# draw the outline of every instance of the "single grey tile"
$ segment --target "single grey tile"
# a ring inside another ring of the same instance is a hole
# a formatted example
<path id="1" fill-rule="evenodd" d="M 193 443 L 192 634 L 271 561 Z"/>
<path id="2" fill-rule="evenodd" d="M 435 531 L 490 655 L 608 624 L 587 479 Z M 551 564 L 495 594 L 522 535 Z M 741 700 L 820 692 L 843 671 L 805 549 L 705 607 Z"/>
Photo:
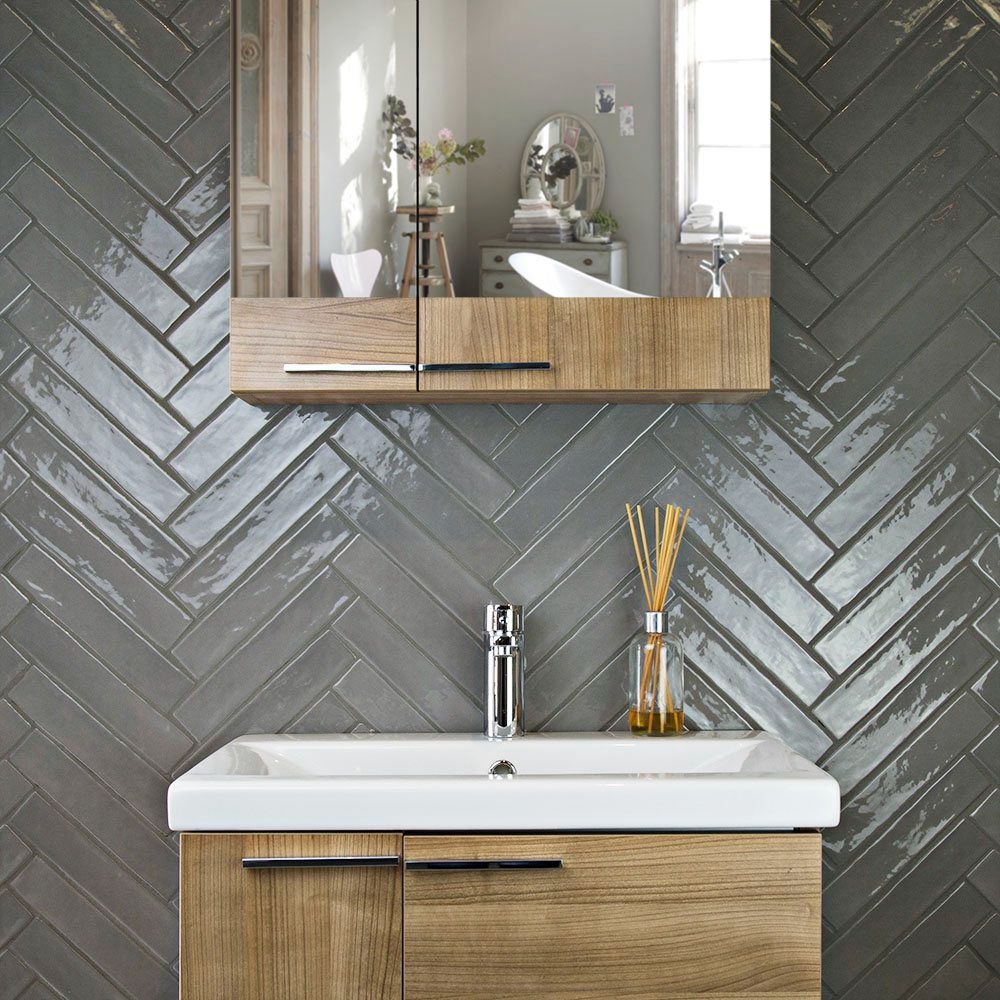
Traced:
<path id="1" fill-rule="evenodd" d="M 32 856 L 33 852 L 13 831 L 10 826 L 5 825 L 0 828 L 0 883 L 6 883 L 17 870 Z M 0 976 L 0 982 L 4 978 Z"/>
<path id="2" fill-rule="evenodd" d="M 831 240 L 832 235 L 825 225 L 813 216 L 810 211 L 788 194 L 780 185 L 771 182 L 771 212 L 773 237 L 802 265 L 809 265 Z"/>
<path id="3" fill-rule="evenodd" d="M 123 562 L 107 545 L 112 544 L 159 583 L 166 583 L 186 560 L 188 555 L 157 524 L 61 445 L 47 430 L 34 420 L 29 420 L 10 441 L 10 449 L 40 483 L 45 483 L 64 502 L 96 526 L 101 540 L 94 539 L 82 524 L 50 502 L 32 485 L 30 501 L 12 505 L 21 511 L 22 524 L 35 524 L 35 536 L 73 563 L 75 556 L 80 573 L 108 600 L 133 619 L 146 621 L 151 635 L 163 645 L 173 641 L 186 625 L 189 619 Z"/>
<path id="4" fill-rule="evenodd" d="M 982 476 L 982 452 L 969 441 L 962 441 L 956 450 L 927 477 L 895 504 L 860 538 L 837 557 L 815 581 L 816 588 L 839 609 L 850 602 L 914 542 L 950 511 Z"/>
<path id="5" fill-rule="evenodd" d="M 911 995 L 916 1000 L 950 1000 L 954 997 L 973 997 L 977 990 L 992 978 L 990 971 L 969 947 L 963 947 L 952 956 Z"/>
<path id="6" fill-rule="evenodd" d="M 178 706 L 174 715 L 192 732 L 202 739 L 222 724 L 233 711 L 246 702 L 271 678 L 276 664 L 285 663 L 313 640 L 347 604 L 353 596 L 342 579 L 327 567 L 268 622 L 261 622 L 261 628 L 240 648 L 202 681 Z"/>
<path id="7" fill-rule="evenodd" d="M 503 441 L 508 437 L 515 425 L 499 407 L 479 404 L 442 404 L 430 408 L 443 420 L 481 452 L 492 455 Z"/>
<path id="8" fill-rule="evenodd" d="M 968 244 L 981 260 L 996 274 L 1000 275 L 1000 219 L 994 216 L 970 239 Z"/>
<path id="9" fill-rule="evenodd" d="M 168 999 L 176 990 L 176 982 L 168 969 L 150 957 L 81 894 L 40 859 L 35 859 L 14 879 L 13 887 L 32 908 L 127 991 L 144 997 Z"/>
<path id="10" fill-rule="evenodd" d="M 864 468 L 815 518 L 816 525 L 838 545 L 842 545 L 872 519 L 916 476 L 922 473 L 937 456 L 989 410 L 991 403 L 974 384 L 962 379 L 920 412 L 903 435 Z"/>
<path id="11" fill-rule="evenodd" d="M 867 784 L 855 791 L 842 807 L 840 823 L 836 829 L 825 834 L 824 843 L 827 851 L 848 858 L 855 856 L 909 801 L 953 763 L 957 757 L 965 752 L 968 741 L 984 731 L 990 723 L 990 715 L 968 694 L 964 694 L 919 730 L 902 755 L 891 761 L 875 774 Z"/>
<path id="12" fill-rule="evenodd" d="M 222 342 L 229 334 L 229 309 L 230 287 L 227 281 L 195 308 L 168 336 L 169 343 L 193 366 L 198 364 Z"/>
<path id="13" fill-rule="evenodd" d="M 979 169 L 974 177 L 968 182 L 970 187 L 996 212 L 1000 212 L 1000 156 L 993 156 Z M 2 175 L 0 175 L 0 186 L 2 186 Z"/>
<path id="14" fill-rule="evenodd" d="M 322 697 L 287 728 L 288 732 L 309 734 L 320 733 L 324 734 L 350 732 L 357 722 L 343 701 L 332 691 L 328 691 Z"/>
<path id="15" fill-rule="evenodd" d="M 101 661 L 156 707 L 165 713 L 188 689 L 190 681 L 148 641 L 118 618 L 85 587 L 36 546 L 30 546 L 7 570 L 8 575 L 75 638 L 84 642 L 100 657 Z"/>
<path id="16" fill-rule="evenodd" d="M 808 20 L 831 45 L 839 45 L 849 37 L 851 33 L 880 2 L 880 0 L 854 0 L 846 4 L 841 0 L 821 0 L 808 12 Z"/>
<path id="17" fill-rule="evenodd" d="M 162 460 L 187 436 L 187 431 L 167 410 L 100 350 L 78 328 L 55 309 L 51 302 L 32 289 L 9 314 L 11 322 L 27 341 L 72 379 L 113 418 Z"/>
<path id="18" fill-rule="evenodd" d="M 48 672 L 83 705 L 104 721 L 109 728 L 165 771 L 176 758 L 190 747 L 191 742 L 173 722 L 133 692 L 104 664 L 100 662 L 74 638 L 59 628 L 33 606 L 17 619 L 7 632 L 10 641 L 18 646 L 40 667 Z"/>
<path id="19" fill-rule="evenodd" d="M 210 105 L 199 112 L 198 116 L 175 136 L 171 142 L 171 148 L 192 171 L 201 171 L 229 146 L 231 126 L 230 117 L 230 100 L 228 92 L 219 96 Z"/>
<path id="20" fill-rule="evenodd" d="M 5 501 L 17 490 L 27 477 L 23 469 L 7 454 L 0 452 L 0 501 Z"/>
<path id="21" fill-rule="evenodd" d="M 755 408 L 777 426 L 796 444 L 808 450 L 812 449 L 830 430 L 833 425 L 826 413 L 812 402 L 812 398 L 799 390 L 773 369 L 771 393 L 757 402 Z"/>
<path id="22" fill-rule="evenodd" d="M 777 245 L 772 245 L 771 254 L 772 280 L 775 302 L 800 324 L 810 328 L 834 301 L 832 295 L 804 268 Z M 821 339 L 823 347 L 829 349 Z"/>
<path id="23" fill-rule="evenodd" d="M 64 245 L 78 258 L 86 261 L 90 270 L 142 314 L 150 324 L 163 332 L 187 307 L 185 300 L 175 292 L 116 235 L 83 207 L 46 173 L 35 164 L 31 164 L 10 184 L 9 191 L 58 242 Z"/>
<path id="24" fill-rule="evenodd" d="M 385 431 L 415 453 L 418 459 L 457 492 L 484 517 L 491 517 L 513 493 L 513 487 L 496 470 L 492 464 L 484 460 L 455 433 L 439 420 L 434 412 L 423 406 L 376 406 L 370 410 Z"/>
<path id="25" fill-rule="evenodd" d="M 1000 72 L 996 69 L 1000 61 L 1000 37 L 994 29 L 980 34 L 979 38 L 969 49 L 967 55 L 969 63 L 973 66 L 988 80 L 994 84 L 994 90 L 1000 82 Z M 989 3 L 979 3 L 991 18 L 994 12 Z"/>
<path id="26" fill-rule="evenodd" d="M 839 301 L 814 327 L 813 333 L 835 356 L 842 357 L 871 331 L 907 294 L 910 288 L 961 246 L 982 223 L 988 214 L 984 206 L 961 189 L 895 247 L 854 289 L 850 296 Z"/>
<path id="27" fill-rule="evenodd" d="M 30 94 L 12 75 L 4 70 L 0 70 L 0 125 L 5 124 L 14 113 L 29 100 Z"/>
<path id="28" fill-rule="evenodd" d="M 914 94 L 930 83 L 964 50 L 968 43 L 984 26 L 983 22 L 965 3 L 959 2 L 949 7 L 911 44 L 898 56 L 887 64 L 849 104 L 820 129 L 813 139 L 813 147 L 835 168 L 841 167 L 904 110 Z"/>
<path id="29" fill-rule="evenodd" d="M 223 536 L 201 555 L 193 565 L 179 577 L 172 589 L 175 595 L 195 610 L 201 610 L 227 590 L 255 561 L 291 527 L 313 509 L 347 472 L 347 466 L 325 445 L 282 481 Z"/>
<path id="30" fill-rule="evenodd" d="M 981 384 L 995 395 L 1000 395 L 1000 347 L 994 342 L 989 348 L 970 368 L 970 372 Z"/>
<path id="31" fill-rule="evenodd" d="M 0 252 L 4 252 L 27 227 L 31 221 L 28 215 L 6 194 L 0 194 Z"/>
<path id="32" fill-rule="evenodd" d="M 936 781 L 924 794 L 913 799 L 907 809 L 896 818 L 883 835 L 827 886 L 823 896 L 825 918 L 835 927 L 842 927 L 893 885 L 943 828 L 980 796 L 987 786 L 987 778 L 966 758 L 961 758 L 947 773 Z M 987 904 L 971 887 L 970 892 L 979 899 L 979 908 Z M 981 920 L 981 916 L 975 919 L 973 926 Z"/>
<path id="33" fill-rule="evenodd" d="M 364 536 L 357 536 L 334 556 L 333 565 L 358 593 L 366 597 L 373 607 L 384 609 L 398 629 L 430 658 L 438 669 L 475 698 L 479 698 L 482 684 L 481 641 L 478 635 L 480 622 L 459 622 L 395 563 Z M 370 662 L 383 663 L 366 656 Z"/>
<path id="34" fill-rule="evenodd" d="M 771 321 L 772 355 L 773 363 L 793 378 L 806 389 L 810 389 L 834 362 L 832 355 L 772 299 Z"/>
<path id="35" fill-rule="evenodd" d="M 13 267 L 6 257 L 0 257 L 0 310 L 4 309 L 21 295 L 29 287 L 29 283 L 25 277 Z M 20 241 L 22 245 L 31 239 L 34 230 L 30 230 Z"/>
<path id="36" fill-rule="evenodd" d="M 148 67 L 163 79 L 169 78 L 190 55 L 190 49 L 178 33 L 172 30 L 161 20 L 153 15 L 142 5 L 126 0 L 77 0 L 100 21 L 113 36 L 135 53 L 144 66 Z"/>
<path id="37" fill-rule="evenodd" d="M 482 614 L 482 608 L 496 596 L 493 590 L 474 575 L 444 548 L 438 544 L 397 506 L 364 478 L 356 474 L 348 480 L 331 501 L 331 505 L 371 539 L 444 606 L 463 621 L 478 621 Z"/>
<path id="38" fill-rule="evenodd" d="M 197 426 L 222 405 L 232 395 L 229 391 L 229 350 L 227 344 L 212 357 L 171 395 L 170 402 L 176 411 L 192 426 Z"/>
<path id="39" fill-rule="evenodd" d="M 31 727 L 18 710 L 6 698 L 0 701 L 0 753 L 7 755 L 12 748 L 30 731 Z"/>
<path id="40" fill-rule="evenodd" d="M 23 991 L 29 987 L 35 975 L 9 949 L 0 954 L 0 1000 L 15 1000 L 23 996 Z M 4 8 L 0 8 L 1 14 Z"/>
<path id="41" fill-rule="evenodd" d="M 883 386 L 877 395 L 864 401 L 853 418 L 845 422 L 816 455 L 816 461 L 836 482 L 843 483 L 869 460 L 871 456 L 931 398 L 941 391 L 985 350 L 990 342 L 989 334 L 969 316 L 960 315 L 917 353 Z"/>
<path id="42" fill-rule="evenodd" d="M 274 410 L 249 404 L 240 399 L 234 398 L 171 459 L 169 464 L 189 485 L 198 488 L 216 473 L 220 467 L 243 449 L 274 416 Z"/>
<path id="43" fill-rule="evenodd" d="M 6 760 L 0 760 L 0 819 L 6 818 L 31 791 L 31 783 Z"/>
<path id="44" fill-rule="evenodd" d="M 603 476 L 609 467 L 625 457 L 629 451 L 663 416 L 663 407 L 655 405 L 609 407 L 561 450 L 540 476 L 510 504 L 497 519 L 497 524 L 516 545 L 523 547 L 538 537 L 572 504 Z M 549 449 L 559 449 L 560 439 L 549 439 Z"/>
<path id="45" fill-rule="evenodd" d="M 187 178 L 185 169 L 157 143 L 134 125 L 67 64 L 35 38 L 31 38 L 16 51 L 6 65 L 32 87 L 42 100 L 71 122 L 102 152 L 142 187 L 162 203 L 169 200 L 180 188 Z"/>
<path id="46" fill-rule="evenodd" d="M 185 237 L 155 206 L 79 139 L 40 103 L 33 99 L 21 109 L 8 124 L 9 131 L 58 177 L 61 183 L 71 189 L 106 222 L 124 236 L 138 252 L 160 267 L 166 267 L 188 245 Z"/>
<path id="47" fill-rule="evenodd" d="M 804 139 L 816 131 L 829 115 L 829 108 L 799 80 L 789 72 L 776 60 L 772 60 L 771 68 L 772 112 L 774 119 L 799 138 Z"/>
<path id="48" fill-rule="evenodd" d="M 970 252 L 963 248 L 918 285 L 910 295 L 876 327 L 869 337 L 846 354 L 819 385 L 817 390 L 818 400 L 840 420 L 868 394 L 877 387 L 904 361 L 948 322 L 987 280 L 988 272 Z"/>
<path id="49" fill-rule="evenodd" d="M 0 387 L 0 426 L 6 431 L 13 432 L 29 412 L 6 388 Z"/>
<path id="50" fill-rule="evenodd" d="M 0 629 L 5 627 L 24 609 L 28 599 L 15 586 L 5 579 L 0 578 Z"/>
<path id="51" fill-rule="evenodd" d="M 229 22 L 230 8 L 229 0 L 188 0 L 172 15 L 172 20 L 188 38 L 197 45 L 202 45 L 218 31 Z"/>
<path id="52" fill-rule="evenodd" d="M 35 357 L 31 357 L 15 371 L 10 380 L 11 385 L 23 399 L 42 413 L 61 431 L 71 439 L 84 427 L 88 428 L 87 449 L 91 458 L 157 517 L 166 518 L 186 496 L 186 491 L 156 465 L 146 452 L 142 451 L 57 373 Z"/>
<path id="53" fill-rule="evenodd" d="M 603 408 L 598 405 L 586 404 L 558 405 L 539 406 L 518 428 L 493 459 L 500 471 L 519 486 L 523 486 L 547 464 L 557 457 L 562 449 L 567 447 L 584 431 Z"/>
<path id="54" fill-rule="evenodd" d="M 962 508 L 922 542 L 917 549 L 881 587 L 844 617 L 815 645 L 815 649 L 838 673 L 842 673 L 858 660 L 923 597 L 928 595 L 965 558 L 990 535 L 991 528 L 974 508 L 966 506 Z"/>
<path id="55" fill-rule="evenodd" d="M 165 141 L 190 118 L 190 113 L 180 101 L 144 69 L 142 63 L 129 57 L 87 18 L 71 4 L 54 5 L 48 0 L 6 0 L 20 15 L 62 52 L 76 66 L 83 70 L 150 131 Z"/>
<path id="56" fill-rule="evenodd" d="M 319 568 L 351 535 L 344 521 L 328 507 L 324 507 L 267 557 L 265 561 L 235 590 L 207 614 L 203 615 L 173 650 L 173 655 L 197 677 L 203 677 L 226 655 L 258 629 L 297 589 L 318 572 Z"/>
<path id="57" fill-rule="evenodd" d="M 979 743 L 973 748 L 973 757 L 996 778 L 1000 778 L 1000 730 L 994 729 Z"/>
<path id="58" fill-rule="evenodd" d="M 173 85 L 197 110 L 201 110 L 208 102 L 225 88 L 229 82 L 230 60 L 230 37 L 228 31 L 224 31 L 199 50 L 197 54 L 174 78 Z"/>
<path id="59" fill-rule="evenodd" d="M 1000 94 L 992 92 L 967 116 L 966 120 L 994 150 L 1000 150 L 1000 106 Z"/>
<path id="60" fill-rule="evenodd" d="M 794 136 L 776 123 L 772 122 L 771 136 L 772 148 L 772 173 L 775 179 L 796 197 L 805 202 L 809 202 L 816 193 L 831 177 L 831 172 L 813 153 Z"/>
<path id="61" fill-rule="evenodd" d="M 993 666 L 981 676 L 972 687 L 980 697 L 996 711 L 1000 706 L 1000 667 Z"/>
<path id="62" fill-rule="evenodd" d="M 943 0 L 890 0 L 879 6 L 809 78 L 810 86 L 833 107 L 838 108 L 865 82 L 875 68 L 885 63 L 893 51 L 909 43 L 930 17 L 940 11 Z"/>
<path id="63" fill-rule="evenodd" d="M 196 177 L 188 187 L 182 191 L 172 206 L 173 214 L 192 232 L 198 235 L 230 208 L 230 161 L 228 156 L 222 156 L 203 173 Z"/>
<path id="64" fill-rule="evenodd" d="M 991 598 L 990 592 L 981 579 L 966 568 L 929 600 L 914 617 L 895 633 L 885 647 L 850 676 L 846 682 L 826 696 L 813 709 L 813 713 L 836 737 L 842 737 L 871 711 L 898 685 L 910 677 L 921 662 L 941 648 L 955 635 L 969 617 Z"/>
<path id="65" fill-rule="evenodd" d="M 985 858 L 969 872 L 968 879 L 993 906 L 1000 913 L 1000 853 L 992 850 L 989 855 Z"/>
<path id="66" fill-rule="evenodd" d="M 156 828 L 160 828 L 166 824 L 166 779 L 99 722 L 83 710 L 64 692 L 38 670 L 32 669 L 22 676 L 9 693 L 11 700 L 30 718 L 37 729 L 45 732 L 67 752 L 96 775 L 124 801 Z"/>
<path id="67" fill-rule="evenodd" d="M 490 523 L 476 515 L 461 499 L 431 476 L 424 467 L 390 440 L 379 427 L 356 411 L 332 436 L 336 446 L 356 462 L 430 531 L 439 542 L 470 567 L 484 575 L 491 575 L 510 559 L 514 550 L 497 532 Z"/>
<path id="68" fill-rule="evenodd" d="M 164 396 L 186 373 L 185 365 L 150 332 L 138 322 L 38 229 L 33 227 L 11 251 L 11 259 L 49 299 L 58 304 L 75 322 L 158 397 Z"/>
<path id="69" fill-rule="evenodd" d="M 580 553 L 585 553 L 615 525 L 622 523 L 625 503 L 648 495 L 664 480 L 665 463 L 662 449 L 647 436 L 635 448 L 612 465 L 585 495 L 501 573 L 495 582 L 500 594 L 517 603 L 533 604 L 576 564 Z"/>
<path id="70" fill-rule="evenodd" d="M 37 794 L 29 797 L 11 819 L 12 828 L 55 868 L 97 901 L 112 917 L 138 937 L 141 942 L 163 962 L 172 962 L 177 956 L 176 915 L 166 901 L 143 885 L 118 863 L 117 859 L 95 844 L 85 832 Z"/>
<path id="71" fill-rule="evenodd" d="M 12 759 L 20 771 L 87 829 L 88 833 L 113 854 L 123 866 L 129 869 L 167 898 L 177 887 L 177 856 L 173 848 L 156 834 L 116 797 L 109 792 L 43 734 L 34 731 L 16 751 Z"/>
<path id="72" fill-rule="evenodd" d="M 0 889 L 0 947 L 5 947 L 16 934 L 29 923 L 32 918 L 31 914 L 12 893 L 4 889 Z"/>
<path id="73" fill-rule="evenodd" d="M 360 660 L 336 684 L 335 691 L 353 711 L 380 732 L 432 732 L 433 727 L 401 694 L 390 686 L 382 675 Z"/>
<path id="74" fill-rule="evenodd" d="M 968 129 L 960 128 L 938 145 L 852 225 L 843 234 L 836 244 L 814 263 L 813 273 L 836 294 L 842 294 L 885 253 L 895 246 L 911 227 L 926 216 L 955 186 L 958 179 L 967 175 L 985 157 L 987 150 Z"/>
<path id="75" fill-rule="evenodd" d="M 739 459 L 706 431 L 706 426 L 695 418 L 689 409 L 675 408 L 654 434 L 677 458 L 689 473 L 738 511 L 742 521 L 802 575 L 811 577 L 828 559 L 833 552 L 806 523 L 757 475 L 752 467 Z"/>
<path id="76" fill-rule="evenodd" d="M 993 839 L 994 843 L 1000 844 L 1000 792 L 994 791 L 972 812 L 972 817 L 980 828 Z"/>
<path id="77" fill-rule="evenodd" d="M 173 522 L 172 531 L 192 548 L 205 546 L 224 529 L 327 431 L 335 418 L 327 410 L 298 408 L 271 423 L 266 432 L 192 502 Z"/>
<path id="78" fill-rule="evenodd" d="M 210 235 L 202 239 L 187 257 L 174 267 L 171 276 L 193 300 L 198 300 L 226 275 L 229 269 L 231 252 L 231 232 L 228 221 L 222 224 Z"/>
<path id="79" fill-rule="evenodd" d="M 904 112 L 895 116 L 891 124 L 848 165 L 838 171 L 829 184 L 813 201 L 811 207 L 835 232 L 841 232 L 859 215 L 873 203 L 882 192 L 924 152 L 932 148 L 942 134 L 954 128 L 957 116 L 962 114 L 978 100 L 986 90 L 985 82 L 964 63 L 960 63 Z"/>
<path id="80" fill-rule="evenodd" d="M 26 348 L 24 341 L 5 320 L 0 319 L 0 377 L 7 372 L 23 355 Z"/>

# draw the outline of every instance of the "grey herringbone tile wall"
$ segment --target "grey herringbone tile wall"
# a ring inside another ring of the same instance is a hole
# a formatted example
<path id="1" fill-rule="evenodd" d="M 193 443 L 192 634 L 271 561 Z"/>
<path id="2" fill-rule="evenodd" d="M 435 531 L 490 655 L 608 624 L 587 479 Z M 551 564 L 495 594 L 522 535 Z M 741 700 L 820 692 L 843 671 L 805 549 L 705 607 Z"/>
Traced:
<path id="1" fill-rule="evenodd" d="M 529 604 L 531 724 L 585 730 L 619 724 L 624 649 L 637 625 L 638 599 L 621 509 L 627 497 L 689 502 L 696 512 L 671 614 L 691 658 L 691 714 L 698 726 L 766 726 L 830 769 L 845 788 L 844 822 L 826 838 L 825 978 L 830 998 L 997 998 L 1000 994 L 1000 675 L 997 658 L 1000 263 L 1000 12 L 988 0 L 805 0 L 775 4 L 775 393 L 752 407 L 500 407 L 254 408 L 227 396 L 227 9 L 225 0 L 8 0 L 0 5 L 0 903 L 0 998 L 164 998 L 175 994 L 176 845 L 165 829 L 164 791 L 172 774 L 243 731 L 466 730 L 479 726 L 478 617 L 494 593 Z"/>

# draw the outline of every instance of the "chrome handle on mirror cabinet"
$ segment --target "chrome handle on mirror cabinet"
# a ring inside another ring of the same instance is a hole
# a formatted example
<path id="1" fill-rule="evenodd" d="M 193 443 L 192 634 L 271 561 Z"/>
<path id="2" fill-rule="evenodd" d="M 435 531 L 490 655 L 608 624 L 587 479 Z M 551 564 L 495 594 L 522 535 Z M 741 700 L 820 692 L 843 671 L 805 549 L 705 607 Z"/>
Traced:
<path id="1" fill-rule="evenodd" d="M 293 869 L 299 868 L 350 868 L 399 867 L 400 859 L 399 855 L 384 855 L 382 856 L 332 856 L 310 857 L 274 857 L 252 858 L 246 857 L 242 859 L 242 868 L 250 870 Z"/>
<path id="2" fill-rule="evenodd" d="M 559 858 L 547 858 L 545 859 L 496 859 L 474 860 L 448 860 L 404 861 L 406 871 L 501 871 L 562 869 L 563 861 Z"/>

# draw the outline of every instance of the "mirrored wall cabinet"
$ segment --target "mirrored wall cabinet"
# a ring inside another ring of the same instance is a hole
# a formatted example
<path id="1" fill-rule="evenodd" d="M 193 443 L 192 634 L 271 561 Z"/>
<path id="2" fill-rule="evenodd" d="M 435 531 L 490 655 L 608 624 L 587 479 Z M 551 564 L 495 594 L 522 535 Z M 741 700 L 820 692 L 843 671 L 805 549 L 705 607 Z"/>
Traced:
<path id="1" fill-rule="evenodd" d="M 233 288 L 230 349 L 232 391 L 250 402 L 502 401 L 747 401 L 770 391 L 768 0 L 721 5 L 715 0 L 584 0 L 237 0 L 234 9 Z"/>

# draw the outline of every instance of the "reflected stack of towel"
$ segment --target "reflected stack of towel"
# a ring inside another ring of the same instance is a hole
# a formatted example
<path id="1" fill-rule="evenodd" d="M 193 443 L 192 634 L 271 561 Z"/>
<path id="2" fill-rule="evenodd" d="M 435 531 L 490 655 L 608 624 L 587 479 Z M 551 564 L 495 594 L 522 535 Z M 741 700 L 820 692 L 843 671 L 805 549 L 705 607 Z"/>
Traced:
<path id="1" fill-rule="evenodd" d="M 573 237 L 573 228 L 570 222 L 544 198 L 531 199 L 521 198 L 510 222 L 511 229 L 507 239 L 517 242 L 562 243 L 571 241 Z"/>
<path id="2" fill-rule="evenodd" d="M 719 213 L 715 206 L 706 202 L 695 202 L 691 206 L 688 214 L 681 226 L 681 243 L 708 243 L 719 235 Z M 746 234 L 742 226 L 726 222 L 724 232 L 727 243 L 742 243 L 746 238 Z"/>

